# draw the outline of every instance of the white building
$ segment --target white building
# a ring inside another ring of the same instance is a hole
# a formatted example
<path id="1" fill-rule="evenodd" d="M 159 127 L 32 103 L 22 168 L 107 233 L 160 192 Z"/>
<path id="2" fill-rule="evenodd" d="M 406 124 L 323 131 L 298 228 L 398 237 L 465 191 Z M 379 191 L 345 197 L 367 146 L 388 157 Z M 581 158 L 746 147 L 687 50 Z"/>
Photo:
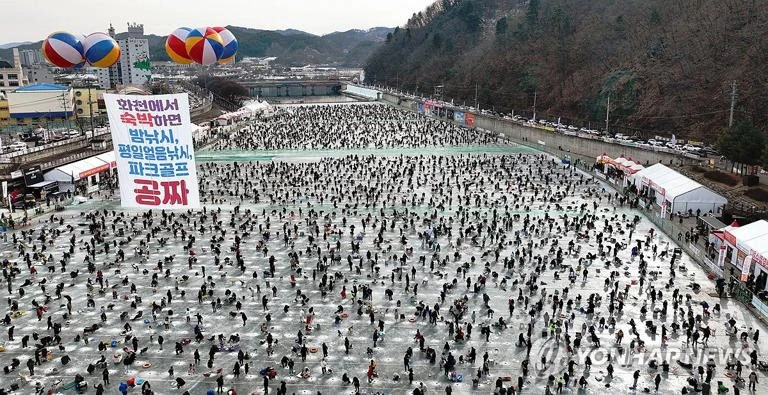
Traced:
<path id="1" fill-rule="evenodd" d="M 0 97 L 7 97 L 8 93 L 21 87 L 25 86 L 28 82 L 21 67 L 19 51 L 15 47 L 13 50 L 13 64 L 6 61 L 0 60 Z"/>
<path id="2" fill-rule="evenodd" d="M 144 86 L 149 80 L 150 71 L 149 68 L 149 44 L 147 39 L 143 38 L 143 25 L 137 24 L 128 24 L 128 37 L 117 41 L 121 49 L 121 53 L 119 62 L 120 76 L 121 85 L 129 85 Z"/>
<path id="3" fill-rule="evenodd" d="M 120 74 L 120 80 L 122 85 L 134 85 L 143 86 L 149 81 L 150 70 L 135 67 L 142 62 L 148 63 L 149 57 L 149 48 L 148 39 L 129 38 L 118 40 L 121 49 L 121 53 L 119 62 Z"/>
<path id="4" fill-rule="evenodd" d="M 97 81 L 97 85 L 101 88 L 105 90 L 109 89 L 111 86 L 109 68 L 98 68 L 90 67 L 86 69 L 87 73 L 96 77 Z"/>
<path id="5" fill-rule="evenodd" d="M 26 49 L 20 51 L 20 60 L 22 66 L 33 66 L 43 64 L 43 57 L 41 49 L 34 50 L 36 49 Z"/>
<path id="6" fill-rule="evenodd" d="M 56 83 L 57 74 L 54 73 L 52 68 L 45 64 L 35 64 L 37 65 L 24 66 L 23 69 L 26 76 L 30 84 L 51 83 Z"/>
<path id="7" fill-rule="evenodd" d="M 149 43 L 147 39 L 143 38 L 143 25 L 139 24 L 128 24 L 128 36 L 120 39 L 116 38 L 115 30 L 111 24 L 108 30 L 110 36 L 116 39 L 121 50 L 120 57 L 117 63 L 106 70 L 104 76 L 99 75 L 99 83 L 105 88 L 130 85 L 139 86 L 145 85 L 150 80 Z M 105 84 L 108 78 L 109 84 Z"/>
<path id="8" fill-rule="evenodd" d="M 73 91 L 70 87 L 52 84 L 37 84 L 18 88 L 13 91 L 8 93 L 8 98 L 10 117 L 20 123 L 25 122 L 34 122 L 41 119 L 67 119 L 73 116 L 74 100 Z"/>

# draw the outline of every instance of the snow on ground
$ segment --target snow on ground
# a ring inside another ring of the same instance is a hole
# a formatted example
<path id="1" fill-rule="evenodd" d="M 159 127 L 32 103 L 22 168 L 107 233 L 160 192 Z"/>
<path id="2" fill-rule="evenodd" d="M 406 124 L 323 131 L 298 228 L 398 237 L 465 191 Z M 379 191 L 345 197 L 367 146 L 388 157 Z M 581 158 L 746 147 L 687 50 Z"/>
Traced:
<path id="1" fill-rule="evenodd" d="M 310 150 L 307 161 L 238 163 L 210 162 L 198 165 L 206 211 L 163 213 L 122 211 L 116 198 L 95 199 L 50 217 L 36 219 L 31 227 L 3 235 L 4 274 L 17 267 L 10 297 L 5 278 L 0 287 L 9 301 L 4 316 L 18 302 L 19 317 L 11 318 L 15 339 L 3 336 L 5 351 L 0 354 L 0 365 L 10 365 L 14 357 L 21 363 L 14 371 L 0 376 L 3 389 L 21 382 L 19 393 L 32 393 L 36 382 L 57 393 L 79 373 L 89 384 L 89 394 L 102 379 L 102 368 L 89 375 L 86 368 L 104 355 L 109 373 L 108 393 L 114 393 L 120 382 L 135 377 L 150 382 L 154 392 L 203 394 L 215 385 L 219 368 L 226 388 L 242 393 L 264 393 L 260 369 L 273 366 L 278 375 L 268 383 L 273 394 L 283 380 L 290 394 L 354 393 L 354 385 L 342 383 L 342 374 L 360 379 L 360 393 L 410 394 L 421 383 L 428 393 L 443 393 L 448 385 L 455 394 L 492 393 L 501 376 L 504 388 L 517 387 L 524 359 L 530 362 L 521 393 L 544 394 L 551 374 L 558 380 L 568 369 L 564 328 L 559 341 L 541 335 L 547 318 L 563 323 L 574 313 L 568 332 L 572 343 L 584 327 L 583 340 L 572 357 L 577 363 L 565 392 L 596 393 L 631 393 L 633 371 L 640 370 L 637 392 L 654 387 L 655 372 L 647 366 L 651 359 L 671 362 L 658 391 L 679 394 L 691 373 L 676 361 L 700 366 L 711 357 L 717 365 L 712 381 L 734 386 L 724 365 L 731 348 L 744 363 L 743 378 L 751 372 L 748 353 L 755 349 L 762 356 L 764 337 L 742 343 L 727 336 L 727 317 L 734 317 L 738 333 L 766 327 L 732 299 L 719 299 L 703 271 L 685 255 L 674 258 L 675 277 L 670 286 L 670 261 L 674 245 L 645 218 L 633 225 L 637 213 L 621 205 L 611 191 L 589 178 L 548 158 L 532 154 L 401 156 L 355 156 L 319 159 Z M 702 315 L 702 301 L 722 309 L 695 325 L 713 329 L 708 344 L 686 345 L 685 328 L 673 334 L 670 326 L 687 318 L 673 307 L 673 290 L 679 289 L 680 309 Z M 53 357 L 28 371 L 26 363 L 44 337 L 53 335 L 46 322 L 61 323 L 61 343 L 46 347 Z M 601 327 L 598 320 L 610 317 L 608 306 L 614 284 L 624 303 L 615 327 Z M 453 383 L 444 373 L 441 362 L 445 344 L 457 362 L 454 370 L 464 380 Z M 638 284 L 640 258 L 631 254 L 638 240 L 647 265 L 643 288 Z M 249 373 L 232 373 L 239 349 L 248 354 Z M 418 330 L 437 356 L 431 364 L 414 337 Z M 468 338 L 459 342 L 449 335 L 448 321 L 457 321 Z M 95 248 L 93 269 L 103 273 L 103 289 L 87 265 L 88 248 Z M 440 308 L 436 325 L 415 313 L 421 309 Z M 632 318 L 645 345 L 630 350 Z M 414 383 L 410 383 L 402 358 L 410 346 Z M 299 331 L 308 350 L 305 362 L 295 348 Z M 224 341 L 209 367 L 209 351 L 221 333 Z M 521 333 L 525 338 L 531 322 L 530 356 L 525 345 L 516 344 Z M 133 364 L 114 363 L 114 355 L 125 357 L 137 350 Z M 366 375 L 370 361 L 375 359 L 377 376 L 369 383 Z M 296 362 L 292 374 L 280 364 L 284 355 Z M 588 326 L 594 325 L 600 348 L 589 341 Z M 198 313 L 201 317 L 202 341 L 194 340 Z M 652 286 L 663 294 L 653 302 L 646 291 Z M 327 345 L 326 374 L 322 374 L 322 344 Z M 595 314 L 586 314 L 589 296 L 594 294 Z M 375 349 L 372 338 L 381 319 L 383 327 Z M 487 372 L 473 382 L 488 353 Z M 767 388 L 764 372 L 759 372 L 758 392 Z M 654 313 L 666 301 L 669 305 L 666 318 Z M 656 336 L 646 330 L 646 320 L 660 327 Z M 562 309 L 551 312 L 555 295 L 564 302 Z M 668 342 L 661 344 L 661 324 L 668 328 Z M 614 371 L 612 380 L 606 377 L 609 353 Z M 587 386 L 579 390 L 573 382 L 584 375 Z M 268 355 L 266 341 L 269 333 L 276 343 Z M 40 334 L 23 349 L 21 338 Z M 37 273 L 32 274 L 21 252 L 22 248 Z M 618 329 L 625 334 L 622 344 L 614 344 Z M 38 320 L 33 301 L 45 307 Z M 274 277 L 265 276 L 273 255 Z M 190 370 L 196 348 L 201 362 Z M 96 324 L 100 328 L 84 336 L 84 328 Z M 476 361 L 466 361 L 470 349 L 476 349 Z M 71 298 L 72 314 L 67 316 L 66 296 Z M 185 379 L 184 386 L 175 389 L 176 377 Z M 586 355 L 593 361 L 589 372 L 585 372 Z M 56 284 L 62 284 L 62 298 L 56 298 Z M 62 269 L 63 254 L 73 252 Z M 370 298 L 364 298 L 362 287 L 370 288 Z M 72 360 L 64 366 L 60 360 L 65 354 Z M 562 263 L 552 265 L 561 249 Z M 488 342 L 480 330 L 489 327 Z M 345 338 L 353 347 L 345 354 Z M 309 378 L 297 376 L 307 367 Z M 542 309 L 529 314 L 540 300 Z M 230 342 L 230 335 L 239 335 L 239 342 Z M 506 329 L 494 324 L 505 319 Z M 208 293 L 197 298 L 203 285 Z M 183 352 L 174 352 L 178 341 Z"/>

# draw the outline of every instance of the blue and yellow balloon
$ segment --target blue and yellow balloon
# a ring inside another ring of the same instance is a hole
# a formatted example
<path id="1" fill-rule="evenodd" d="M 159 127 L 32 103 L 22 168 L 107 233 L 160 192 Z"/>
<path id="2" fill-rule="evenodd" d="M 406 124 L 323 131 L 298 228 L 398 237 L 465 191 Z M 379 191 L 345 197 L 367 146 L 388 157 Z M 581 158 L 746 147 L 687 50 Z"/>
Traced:
<path id="1" fill-rule="evenodd" d="M 218 62 L 222 64 L 227 63 L 233 60 L 238 49 L 239 44 L 234 35 L 227 29 L 223 27 L 213 27 L 214 30 L 219 33 L 222 40 L 223 48 L 224 46 L 222 53 L 219 58 Z"/>
<path id="2" fill-rule="evenodd" d="M 120 59 L 120 48 L 117 42 L 107 34 L 103 33 L 92 33 L 83 40 L 83 44 L 85 59 L 91 66 L 99 68 L 106 68 L 115 64 Z"/>

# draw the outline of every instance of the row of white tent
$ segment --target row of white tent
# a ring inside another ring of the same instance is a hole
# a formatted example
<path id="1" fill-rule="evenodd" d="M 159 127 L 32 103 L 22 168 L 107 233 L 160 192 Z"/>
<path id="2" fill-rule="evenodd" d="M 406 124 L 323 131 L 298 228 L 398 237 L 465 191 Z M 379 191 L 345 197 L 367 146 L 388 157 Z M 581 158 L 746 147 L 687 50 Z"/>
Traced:
<path id="1" fill-rule="evenodd" d="M 633 174 L 645 168 L 642 164 L 637 163 L 627 158 L 620 157 L 620 158 L 615 159 L 611 162 L 627 170 L 628 173 Z"/>
<path id="2" fill-rule="evenodd" d="M 631 160 L 631 158 L 620 157 L 615 159 L 611 158 L 604 153 L 596 158 L 596 162 L 617 168 L 625 173 L 626 175 L 633 174 L 645 168 L 642 164 L 637 163 Z"/>

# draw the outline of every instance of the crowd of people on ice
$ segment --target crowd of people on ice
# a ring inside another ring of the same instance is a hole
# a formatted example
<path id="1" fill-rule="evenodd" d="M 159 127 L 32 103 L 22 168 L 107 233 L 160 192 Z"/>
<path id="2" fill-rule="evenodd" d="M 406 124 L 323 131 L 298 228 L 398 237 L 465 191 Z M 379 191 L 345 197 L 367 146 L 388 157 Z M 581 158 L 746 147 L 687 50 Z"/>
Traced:
<path id="1" fill-rule="evenodd" d="M 244 124 L 231 133 L 219 135 L 220 139 L 211 145 L 212 149 L 237 150 L 306 150 L 331 149 L 400 148 L 475 145 L 494 144 L 501 141 L 498 136 L 412 113 L 390 106 L 379 104 L 358 104 L 352 105 L 326 104 L 328 105 L 302 106 L 280 108 L 275 115 L 267 119 L 257 119 Z"/>
<path id="2" fill-rule="evenodd" d="M 104 207 L 79 212 L 72 209 L 32 220 L 30 226 L 1 235 L 2 288 L 7 304 L 4 320 L 2 395 L 26 384 L 40 394 L 66 391 L 140 393 L 193 392 L 286 394 L 293 391 L 407 393 L 484 391 L 498 394 L 547 393 L 594 386 L 627 390 L 679 392 L 754 390 L 766 367 L 760 359 L 762 325 L 734 301 L 707 294 L 708 288 L 726 294 L 722 284 L 714 285 L 658 231 L 625 205 L 625 198 L 586 175 L 545 155 L 512 153 L 495 155 L 348 156 L 309 162 L 211 162 L 198 164 L 202 205 L 198 210 L 136 212 Z M 221 149 L 411 147 L 496 143 L 497 138 L 380 105 L 296 107 L 265 124 L 249 123 L 238 133 L 214 145 Z M 735 352 L 725 361 L 695 359 L 710 348 L 730 345 Z M 641 356 L 672 347 L 685 352 L 644 362 Z M 607 360 L 593 361 L 595 349 L 606 350 Z"/>

